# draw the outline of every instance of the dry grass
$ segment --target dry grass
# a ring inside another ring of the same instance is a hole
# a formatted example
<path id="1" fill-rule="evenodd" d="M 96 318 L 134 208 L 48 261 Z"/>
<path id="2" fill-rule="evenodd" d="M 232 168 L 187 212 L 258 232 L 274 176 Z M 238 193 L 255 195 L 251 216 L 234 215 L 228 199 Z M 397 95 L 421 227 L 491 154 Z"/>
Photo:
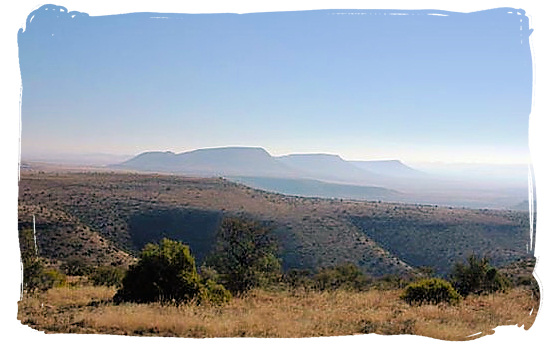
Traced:
<path id="1" fill-rule="evenodd" d="M 31 296 L 25 294 L 23 298 L 19 303 L 18 319 L 24 324 L 27 324 L 34 328 L 51 332 L 79 332 L 79 325 L 74 320 L 78 313 L 82 312 L 85 308 L 97 308 L 101 303 L 110 302 L 115 292 L 115 288 L 86 286 L 79 287 L 64 287 L 51 289 L 44 293 Z"/>
<path id="2" fill-rule="evenodd" d="M 109 302 L 115 290 L 107 288 L 83 287 L 78 289 L 62 288 L 53 289 L 42 295 L 26 297 L 20 302 L 19 319 L 34 328 L 51 332 L 105 333 L 114 334 L 195 337 L 300 337 L 346 335 L 365 333 L 392 334 L 414 334 L 449 340 L 464 340 L 467 336 L 480 332 L 487 335 L 495 327 L 501 325 L 520 324 L 527 330 L 534 321 L 539 301 L 532 299 L 530 290 L 516 289 L 504 294 L 476 297 L 469 297 L 460 304 L 452 307 L 447 305 L 411 307 L 398 299 L 401 291 L 337 292 L 269 292 L 257 290 L 242 298 L 235 298 L 228 304 L 221 307 L 191 304 L 175 306 L 125 304 L 115 305 Z"/>

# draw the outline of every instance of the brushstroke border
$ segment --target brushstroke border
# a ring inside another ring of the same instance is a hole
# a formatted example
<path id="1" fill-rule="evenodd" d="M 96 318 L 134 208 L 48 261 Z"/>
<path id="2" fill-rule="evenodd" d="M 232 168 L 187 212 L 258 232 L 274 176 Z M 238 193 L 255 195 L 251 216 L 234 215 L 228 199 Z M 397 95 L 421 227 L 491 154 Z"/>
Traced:
<path id="1" fill-rule="evenodd" d="M 547 61 L 545 33 L 541 29 L 546 27 L 547 17 L 538 1 L 475 1 L 467 3 L 453 1 L 449 3 L 434 1 L 376 1 L 372 2 L 352 1 L 279 1 L 267 4 L 249 1 L 206 1 L 189 3 L 160 0 L 117 3 L 102 0 L 88 1 L 67 0 L 57 4 L 69 9 L 81 11 L 93 16 L 140 12 L 169 13 L 241 13 L 320 9 L 355 9 L 372 10 L 393 9 L 406 10 L 442 8 L 451 12 L 470 12 L 503 7 L 523 8 L 530 19 L 530 27 L 536 31 L 530 38 L 534 72 L 532 108 L 529 124 L 530 153 L 536 178 L 534 185 L 537 192 L 536 198 L 538 202 L 537 227 L 535 249 L 537 260 L 535 275 L 541 286 L 540 276 L 545 276 L 540 254 L 546 250 L 541 230 L 544 225 L 544 208 L 541 196 L 545 194 L 544 177 L 546 173 L 545 161 L 542 156 L 545 139 L 542 131 L 545 127 L 544 113 L 546 108 L 541 98 L 546 92 L 545 83 L 546 73 L 540 61 Z M 29 0 L 24 0 L 7 6 L 2 23 L 3 46 L 8 48 L 2 64 L 3 86 L 2 90 L 3 118 L 1 137 L 3 141 L 2 159 L 5 163 L 1 180 L 5 195 L 2 199 L 2 215 L 4 228 L 15 228 L 17 221 L 16 210 L 17 188 L 20 130 L 20 121 L 14 114 L 20 112 L 21 81 L 18 66 L 16 35 L 18 29 L 24 26 L 28 14 L 44 4 Z M 13 302 L 19 298 L 19 289 L 17 285 L 14 296 L 10 285 L 9 291 L 3 293 L 1 326 L 5 338 L 26 339 L 48 343 L 71 342 L 76 338 L 72 335 L 45 335 L 20 324 L 16 317 L 17 305 Z M 532 328 L 525 332 L 514 327 L 498 328 L 494 336 L 487 336 L 477 340 L 482 343 L 497 343 L 502 337 L 504 341 L 525 340 L 531 344 L 547 337 L 545 312 L 540 305 L 541 310 Z M 9 250 L 2 250 L 2 261 L 9 260 L 7 278 L 20 278 L 20 266 L 10 263 L 19 259 L 16 231 L 5 230 Z M 110 343 L 129 342 L 190 342 L 195 340 L 189 339 L 147 338 L 76 335 L 79 342 L 91 343 L 101 339 Z M 433 339 L 414 336 L 390 336 L 367 335 L 366 341 L 389 343 L 407 342 L 412 343 L 439 342 Z M 288 340 L 299 343 L 314 343 L 331 342 L 332 338 Z M 343 337 L 344 344 L 362 342 L 364 336 Z M 210 339 L 211 342 L 236 342 L 236 339 Z M 272 342 L 277 339 L 248 339 L 254 342 Z M 443 11 L 433 10 L 431 12 L 442 14 Z"/>

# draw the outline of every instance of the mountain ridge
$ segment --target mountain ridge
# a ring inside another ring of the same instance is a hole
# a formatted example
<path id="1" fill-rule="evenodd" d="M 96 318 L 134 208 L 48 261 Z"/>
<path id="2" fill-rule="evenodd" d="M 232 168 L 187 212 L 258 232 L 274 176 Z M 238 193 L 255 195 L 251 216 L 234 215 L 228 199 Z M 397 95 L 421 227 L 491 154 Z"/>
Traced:
<path id="1" fill-rule="evenodd" d="M 180 153 L 164 152 L 144 152 L 120 164 L 112 165 L 109 167 L 118 168 L 132 168 L 138 171 L 145 171 L 177 173 L 200 176 L 252 175 L 261 176 L 276 176 L 293 177 L 297 176 L 297 172 L 283 165 L 274 159 L 264 148 L 258 147 L 220 147 L 216 148 L 204 148 Z"/>
<path id="2" fill-rule="evenodd" d="M 118 164 L 109 165 L 113 168 L 132 168 L 138 171 L 184 173 L 202 176 L 233 176 L 293 178 L 305 178 L 328 182 L 334 182 L 351 183 L 360 185 L 379 186 L 386 179 L 381 174 L 357 165 L 368 161 L 349 161 L 342 158 L 338 154 L 324 153 L 297 153 L 278 156 L 273 156 L 262 147 L 230 146 L 228 147 L 202 148 L 179 153 L 174 153 L 170 151 L 150 151 L 141 153 L 130 159 Z M 402 171 L 417 171 L 396 160 L 400 163 L 396 167 Z M 393 165 L 392 160 L 375 160 L 371 164 Z M 401 177 L 402 173 L 398 172 L 396 176 Z"/>
<path id="3" fill-rule="evenodd" d="M 396 159 L 382 160 L 345 160 L 339 154 L 325 153 L 301 153 L 273 156 L 263 147 L 230 146 L 228 147 L 204 148 L 178 153 L 167 151 L 145 152 L 119 164 L 109 166 L 110 169 L 137 172 L 163 173 L 199 177 L 216 177 L 235 178 L 246 185 L 274 192 L 318 197 L 378 200 L 384 200 L 408 203 L 431 204 L 479 208 L 510 209 L 527 195 L 527 190 L 520 188 L 511 188 L 502 183 L 486 185 L 479 181 L 475 182 L 468 180 L 433 174 L 411 167 Z M 348 190 L 348 185 L 352 186 L 354 190 Z M 498 169 L 492 169 L 493 176 Z"/>

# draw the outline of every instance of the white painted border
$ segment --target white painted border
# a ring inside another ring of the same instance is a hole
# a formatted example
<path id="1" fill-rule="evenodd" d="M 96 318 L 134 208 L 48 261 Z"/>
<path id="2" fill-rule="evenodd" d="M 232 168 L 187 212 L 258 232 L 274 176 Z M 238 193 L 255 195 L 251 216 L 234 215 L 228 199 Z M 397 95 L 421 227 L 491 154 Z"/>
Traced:
<path id="1" fill-rule="evenodd" d="M 536 268 L 536 276 L 546 276 L 542 254 L 545 250 L 545 235 L 541 232 L 545 227 L 545 206 L 544 202 L 546 174 L 544 151 L 547 133 L 541 131 L 546 129 L 545 121 L 546 75 L 545 67 L 547 59 L 546 44 L 547 16 L 540 1 L 525 0 L 501 1 L 488 0 L 462 1 L 390 1 L 320 0 L 316 1 L 282 0 L 265 2 L 236 0 L 228 1 L 217 0 L 193 1 L 172 1 L 160 0 L 148 1 L 136 0 L 121 2 L 102 0 L 65 0 L 56 4 L 68 9 L 87 13 L 94 16 L 138 12 L 175 13 L 240 13 L 319 9 L 434 9 L 459 12 L 468 12 L 503 7 L 523 8 L 530 19 L 530 25 L 534 32 L 530 38 L 534 63 L 534 90 L 533 109 L 530 121 L 530 146 L 536 185 L 538 208 L 536 244 L 536 254 L 538 261 Z M 34 0 L 7 1 L 0 22 L 1 27 L 2 47 L 0 70 L 1 80 L 0 104 L 2 108 L 0 129 L 1 151 L 1 202 L 2 237 L 5 244 L 0 251 L 2 266 L 2 290 L 0 320 L 1 336 L 9 341 L 25 342 L 29 340 L 42 343 L 69 343 L 76 341 L 83 343 L 94 343 L 99 340 L 105 343 L 186 343 L 198 341 L 189 339 L 155 338 L 85 335 L 45 335 L 20 324 L 16 317 L 20 290 L 18 285 L 10 282 L 20 278 L 19 252 L 17 246 L 17 218 L 16 211 L 20 126 L 19 118 L 20 108 L 19 100 L 21 83 L 17 51 L 17 30 L 24 26 L 28 14 L 45 3 Z M 497 328 L 495 335 L 484 337 L 472 342 L 481 343 L 518 342 L 539 343 L 546 335 L 547 316 L 543 305 L 533 327 L 528 331 L 512 327 Z M 377 342 L 384 343 L 435 343 L 440 341 L 416 336 L 387 336 L 367 335 L 340 338 L 335 340 L 347 343 Z M 330 343 L 334 338 L 291 339 L 290 343 Z M 244 339 L 252 342 L 285 343 L 287 340 L 263 339 Z M 212 339 L 204 341 L 235 343 L 242 339 Z"/>

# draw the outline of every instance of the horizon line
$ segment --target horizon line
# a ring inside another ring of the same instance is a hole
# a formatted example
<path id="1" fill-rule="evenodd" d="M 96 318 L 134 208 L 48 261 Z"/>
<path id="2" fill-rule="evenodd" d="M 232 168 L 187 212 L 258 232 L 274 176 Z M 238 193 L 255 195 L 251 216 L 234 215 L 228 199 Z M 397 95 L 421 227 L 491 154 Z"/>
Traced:
<path id="1" fill-rule="evenodd" d="M 428 160 L 408 160 L 397 157 L 373 158 L 362 158 L 358 159 L 352 158 L 345 158 L 342 154 L 333 152 L 299 151 L 281 154 L 273 154 L 263 146 L 229 145 L 227 146 L 214 146 L 190 149 L 177 152 L 170 149 L 157 149 L 143 150 L 137 153 L 116 153 L 100 151 L 86 152 L 44 152 L 24 153 L 23 150 L 20 151 L 19 162 L 23 162 L 24 160 L 37 162 L 48 162 L 46 160 L 78 158 L 97 156 L 110 157 L 124 157 L 130 159 L 142 154 L 149 153 L 172 153 L 176 155 L 203 150 L 228 149 L 259 149 L 264 151 L 274 158 L 295 155 L 326 155 L 338 157 L 345 161 L 351 162 L 368 161 L 398 161 L 404 163 L 446 165 L 526 165 L 530 166 L 533 163 L 529 156 L 526 162 L 522 161 L 517 162 L 513 161 L 502 162 L 482 161 L 443 161 L 438 159 Z M 39 160 L 44 158 L 44 161 Z"/>

